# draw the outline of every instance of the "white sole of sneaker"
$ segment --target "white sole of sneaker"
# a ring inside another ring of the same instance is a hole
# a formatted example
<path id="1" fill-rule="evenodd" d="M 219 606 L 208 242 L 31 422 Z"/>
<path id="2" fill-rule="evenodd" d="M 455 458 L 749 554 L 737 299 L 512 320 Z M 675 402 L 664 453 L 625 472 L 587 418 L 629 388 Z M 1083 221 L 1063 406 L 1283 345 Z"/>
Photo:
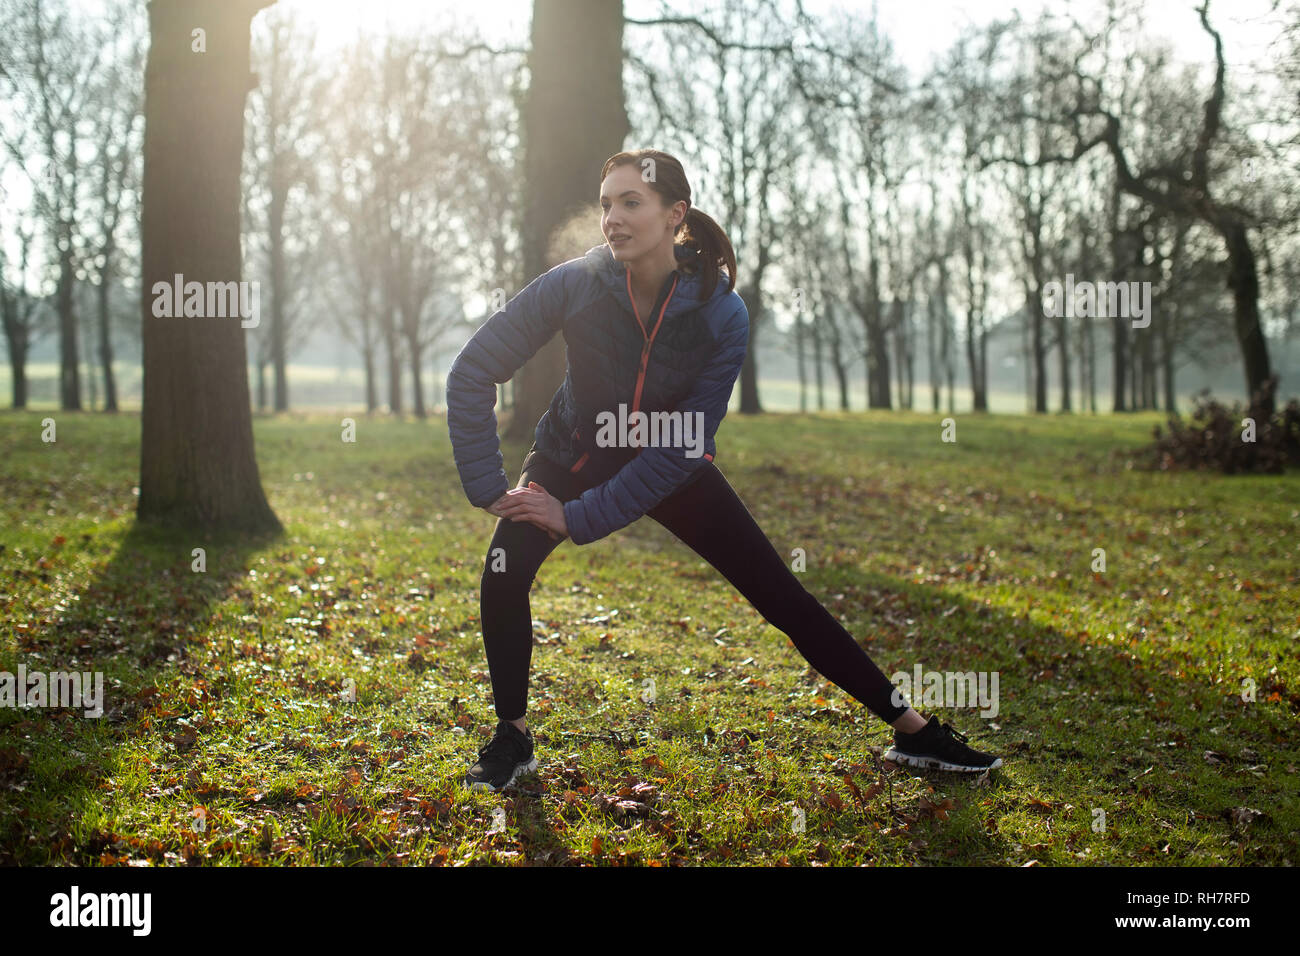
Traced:
<path id="1" fill-rule="evenodd" d="M 972 766 L 949 763 L 938 758 L 927 756 L 907 754 L 891 748 L 882 758 L 893 762 L 924 769 L 932 769 L 955 772 L 977 773 L 1002 767 L 1002 758 L 995 758 L 993 762 L 987 766 Z"/>
<path id="2" fill-rule="evenodd" d="M 517 765 L 511 776 L 501 787 L 497 788 L 486 782 L 479 782 L 467 783 L 468 789 L 492 792 L 499 792 L 512 786 L 520 775 L 535 770 L 538 766 L 538 761 L 535 756 L 526 763 Z"/>

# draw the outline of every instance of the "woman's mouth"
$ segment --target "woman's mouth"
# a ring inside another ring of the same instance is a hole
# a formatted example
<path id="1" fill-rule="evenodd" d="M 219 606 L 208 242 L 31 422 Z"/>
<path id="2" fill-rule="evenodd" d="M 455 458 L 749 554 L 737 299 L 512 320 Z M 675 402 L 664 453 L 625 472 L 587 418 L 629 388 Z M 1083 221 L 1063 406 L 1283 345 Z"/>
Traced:
<path id="1" fill-rule="evenodd" d="M 630 240 L 631 237 L 624 234 L 618 235 L 610 238 L 611 245 L 617 245 Z"/>

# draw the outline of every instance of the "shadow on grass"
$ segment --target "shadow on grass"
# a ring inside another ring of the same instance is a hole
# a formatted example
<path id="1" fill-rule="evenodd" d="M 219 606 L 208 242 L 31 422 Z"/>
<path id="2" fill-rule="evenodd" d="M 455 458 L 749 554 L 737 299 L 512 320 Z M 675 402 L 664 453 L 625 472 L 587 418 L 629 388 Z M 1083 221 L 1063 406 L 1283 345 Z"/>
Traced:
<path id="1" fill-rule="evenodd" d="M 996 810 L 982 809 L 974 776 L 930 771 L 919 774 L 936 785 L 972 796 L 956 824 L 934 820 L 932 845 L 922 855 L 936 862 L 1000 862 L 1019 849 L 999 831 L 996 818 L 1007 813 L 1061 829 L 1064 844 L 1046 838 L 1028 845 L 1069 857 L 1085 851 L 1096 840 L 1119 841 L 1126 856 L 1166 864 L 1211 844 L 1230 857 L 1267 865 L 1296 855 L 1296 805 L 1278 771 L 1286 763 L 1289 715 L 1275 706 L 1242 702 L 1237 692 L 1240 675 L 1228 675 L 1216 686 L 1206 674 L 1213 651 L 1185 642 L 1186 634 L 1155 628 L 1142 640 L 1160 644 L 1158 655 L 1144 661 L 1129 641 L 1060 630 L 937 584 L 922 584 L 861 571 L 853 560 L 808 574 L 804 586 L 837 616 L 856 609 L 866 622 L 849 630 L 888 677 L 903 671 L 999 674 L 999 713 L 982 728 L 978 707 L 929 706 L 919 688 L 908 693 L 909 703 L 972 735 L 971 746 L 1003 756 L 1004 767 L 992 772 L 986 793 Z M 735 729 L 772 749 L 796 749 L 811 755 L 808 770 L 825 769 L 817 754 L 829 750 L 854 763 L 864 725 L 887 746 L 893 733 L 864 708 L 809 707 L 788 730 L 763 725 L 763 692 L 733 689 L 738 678 L 751 676 L 734 666 L 710 664 L 702 669 L 726 682 L 699 687 L 719 728 Z M 693 553 L 666 532 L 647 536 L 646 548 L 667 563 Z M 651 647 L 656 669 L 668 672 L 692 661 L 690 646 Z M 730 597 L 736 590 L 714 570 L 682 567 L 667 576 L 710 581 Z M 846 830 L 835 813 L 827 821 L 835 835 L 852 839 L 854 795 L 844 792 Z M 1109 582 L 1083 578 L 1078 600 L 1109 600 Z M 1098 835 L 1091 830 L 1096 808 L 1106 811 L 1111 827 Z M 823 694 L 828 682 L 810 668 L 802 679 Z M 912 808 L 895 819 L 910 826 L 928 817 Z M 1264 815 L 1242 825 L 1241 807 L 1259 807 Z M 1095 862 L 1102 851 L 1097 846 L 1079 862 Z M 774 663 L 757 653 L 759 668 Z M 1260 764 L 1277 769 L 1261 778 Z M 722 618 L 696 627 L 707 632 Z"/>
<path id="2" fill-rule="evenodd" d="M 1253 764 L 1282 765 L 1287 757 L 1287 716 L 1280 708 L 1241 702 L 1232 674 L 1218 687 L 1192 673 L 1197 652 L 1183 649 L 1177 633 L 1153 633 L 1163 646 L 1159 656 L 1141 661 L 1127 642 L 1070 633 L 973 600 L 965 592 L 868 574 L 856 589 L 868 618 L 862 632 L 880 625 L 893 634 L 862 645 L 891 679 L 920 665 L 927 685 L 931 674 L 998 673 L 998 715 L 982 717 L 979 706 L 950 699 L 951 686 L 940 692 L 938 708 L 915 686 L 907 695 L 910 704 L 971 735 L 969 745 L 1004 758 L 988 793 L 1003 811 L 1042 820 L 1049 835 L 1055 826 L 1065 843 L 1049 838 L 1033 846 L 1081 853 L 1096 838 L 1138 842 L 1127 850 L 1154 862 L 1172 862 L 1193 849 L 1194 840 L 1178 840 L 1174 827 L 1221 846 L 1225 855 L 1254 854 L 1256 864 L 1275 864 L 1297 851 L 1294 829 L 1296 807 L 1278 776 L 1266 781 L 1251 773 Z M 970 820 L 930 846 L 964 855 L 978 846 L 981 863 L 1007 858 L 1013 849 L 999 831 L 977 826 L 976 806 Z M 971 775 L 926 771 L 919 774 L 942 788 L 977 790 Z M 1269 811 L 1246 831 L 1233 816 L 1236 807 L 1262 805 Z M 1097 809 L 1105 811 L 1110 828 L 1093 835 L 1091 827 Z M 841 571 L 833 588 L 808 587 L 820 594 L 850 590 Z M 1095 582 L 1084 587 L 1094 600 L 1104 588 Z M 936 823 L 932 832 L 942 836 L 947 825 Z M 1174 843 L 1164 856 L 1157 847 Z"/>
<path id="3" fill-rule="evenodd" d="M 249 556 L 283 537 L 187 532 L 136 522 L 108 561 L 76 594 L 34 623 L 15 625 L 16 659 L 0 661 L 0 669 L 15 673 L 19 662 L 30 672 L 103 672 L 102 717 L 86 717 L 84 707 L 0 709 L 0 789 L 9 803 L 21 805 L 0 834 L 0 864 L 94 863 L 109 838 L 102 834 L 81 842 L 79 821 L 94 810 L 101 789 L 117 769 L 116 748 L 138 731 L 140 718 L 148 714 L 156 723 L 185 716 L 169 712 L 164 676 L 193 646 L 210 641 L 214 607 L 237 592 L 247 573 Z M 57 550 L 39 561 L 36 569 L 15 567 L 12 552 L 6 555 L 11 580 L 57 582 L 61 564 Z M 205 549 L 206 571 L 193 570 L 194 548 Z M 65 552 L 92 539 L 87 535 L 59 547 Z"/>

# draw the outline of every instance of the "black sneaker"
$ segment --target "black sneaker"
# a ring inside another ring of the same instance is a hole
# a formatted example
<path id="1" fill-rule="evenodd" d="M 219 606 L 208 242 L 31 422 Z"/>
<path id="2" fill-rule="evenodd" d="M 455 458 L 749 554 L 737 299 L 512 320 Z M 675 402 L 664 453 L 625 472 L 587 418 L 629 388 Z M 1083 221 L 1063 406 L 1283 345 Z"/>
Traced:
<path id="1" fill-rule="evenodd" d="M 940 724 L 936 716 L 931 715 L 925 727 L 912 735 L 895 730 L 895 745 L 884 755 L 884 759 L 918 768 L 962 772 L 980 772 L 1001 767 L 1002 758 L 974 750 L 963 743 L 969 738 L 946 723 Z"/>
<path id="2" fill-rule="evenodd" d="M 503 719 L 498 722 L 493 738 L 479 749 L 477 761 L 469 770 L 463 779 L 464 785 L 470 789 L 499 791 L 511 785 L 519 775 L 537 769 L 538 762 L 534 755 L 533 739 L 530 730 L 525 734 L 509 721 Z"/>

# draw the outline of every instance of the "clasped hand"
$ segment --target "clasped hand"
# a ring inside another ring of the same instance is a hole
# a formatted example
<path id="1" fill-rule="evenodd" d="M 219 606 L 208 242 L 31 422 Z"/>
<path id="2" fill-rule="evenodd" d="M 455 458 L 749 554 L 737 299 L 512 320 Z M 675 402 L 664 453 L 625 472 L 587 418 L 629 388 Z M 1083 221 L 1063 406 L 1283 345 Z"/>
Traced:
<path id="1" fill-rule="evenodd" d="M 528 487 L 521 487 L 509 490 L 484 510 L 497 516 L 515 521 L 527 521 L 546 531 L 553 539 L 559 540 L 568 535 L 562 503 L 534 481 L 530 481 Z"/>

